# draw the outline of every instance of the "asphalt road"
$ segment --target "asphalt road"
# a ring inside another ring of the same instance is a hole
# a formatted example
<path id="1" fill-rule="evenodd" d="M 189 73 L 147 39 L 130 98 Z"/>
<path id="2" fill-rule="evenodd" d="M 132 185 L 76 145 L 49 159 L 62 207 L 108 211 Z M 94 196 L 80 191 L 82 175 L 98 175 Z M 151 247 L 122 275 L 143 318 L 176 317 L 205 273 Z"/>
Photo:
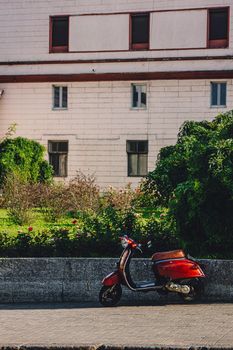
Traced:
<path id="1" fill-rule="evenodd" d="M 52 345 L 99 345 L 104 344 L 152 347 L 160 345 L 184 347 L 197 346 L 233 348 L 233 304 L 207 303 L 190 305 L 178 304 L 157 304 L 123 305 L 113 308 L 103 308 L 96 304 L 60 304 L 0 305 L 0 345 L 25 345 L 29 344 Z"/>

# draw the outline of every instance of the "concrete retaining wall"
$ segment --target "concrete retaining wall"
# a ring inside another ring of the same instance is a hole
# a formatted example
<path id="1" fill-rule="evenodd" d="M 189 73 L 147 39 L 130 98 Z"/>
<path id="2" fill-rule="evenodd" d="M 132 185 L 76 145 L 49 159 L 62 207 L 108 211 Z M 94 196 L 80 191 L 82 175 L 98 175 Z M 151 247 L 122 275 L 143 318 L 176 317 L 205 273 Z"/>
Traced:
<path id="1" fill-rule="evenodd" d="M 25 258 L 3 259 L 0 259 L 0 303 L 17 302 L 57 302 L 80 301 L 97 301 L 102 278 L 115 269 L 115 264 L 118 259 L 108 258 L 105 259 L 95 258 Z M 216 300 L 233 301 L 233 261 L 221 260 L 203 260 L 201 261 L 205 266 L 205 272 L 207 276 L 205 290 L 205 298 L 209 300 Z M 136 259 L 132 261 L 131 268 L 132 277 L 136 280 L 144 280 L 153 279 L 153 275 L 151 271 L 151 262 L 146 259 Z M 155 300 L 159 298 L 156 292 L 142 293 L 135 293 L 124 288 L 123 293 L 123 300 Z"/>

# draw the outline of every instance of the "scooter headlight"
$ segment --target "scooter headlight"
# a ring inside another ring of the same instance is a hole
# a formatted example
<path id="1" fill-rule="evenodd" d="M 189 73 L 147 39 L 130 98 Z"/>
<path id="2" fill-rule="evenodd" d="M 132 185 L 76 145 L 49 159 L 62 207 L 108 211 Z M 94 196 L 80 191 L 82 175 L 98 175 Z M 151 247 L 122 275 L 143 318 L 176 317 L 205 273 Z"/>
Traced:
<path id="1" fill-rule="evenodd" d="M 121 244 L 124 249 L 128 246 L 128 240 L 124 237 L 122 237 L 121 240 Z"/>

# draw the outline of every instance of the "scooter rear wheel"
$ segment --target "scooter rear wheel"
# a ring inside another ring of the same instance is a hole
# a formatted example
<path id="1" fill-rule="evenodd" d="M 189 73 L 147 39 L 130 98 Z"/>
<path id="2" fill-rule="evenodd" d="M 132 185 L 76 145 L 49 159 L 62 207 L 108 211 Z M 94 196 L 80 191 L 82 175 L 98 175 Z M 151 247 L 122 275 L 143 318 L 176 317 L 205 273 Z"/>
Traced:
<path id="1" fill-rule="evenodd" d="M 185 281 L 184 280 L 182 284 L 187 284 L 190 288 L 190 292 L 187 294 L 179 294 L 183 301 L 187 303 L 198 301 L 200 300 L 204 292 L 204 285 L 202 279 L 197 279 L 190 280 L 190 282 L 185 283 Z"/>
<path id="2" fill-rule="evenodd" d="M 117 284 L 113 286 L 103 286 L 100 291 L 99 294 L 99 301 L 103 306 L 107 307 L 116 306 L 119 301 L 120 301 L 122 294 L 122 289 L 120 284 Z"/>

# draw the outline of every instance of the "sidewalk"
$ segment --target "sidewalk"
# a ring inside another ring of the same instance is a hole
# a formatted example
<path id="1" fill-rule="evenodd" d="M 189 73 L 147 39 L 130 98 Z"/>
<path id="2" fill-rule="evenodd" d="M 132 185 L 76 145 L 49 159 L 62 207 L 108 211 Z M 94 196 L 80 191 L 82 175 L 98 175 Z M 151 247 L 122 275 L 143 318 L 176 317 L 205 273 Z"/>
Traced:
<path id="1" fill-rule="evenodd" d="M 65 348 L 82 349 L 96 349 L 159 349 L 185 349 L 202 347 L 214 349 L 224 348 L 233 349 L 233 304 L 207 303 L 191 305 L 177 304 L 148 304 L 121 306 L 113 308 L 103 308 L 96 304 L 60 304 L 0 305 L 0 346 L 4 347 L 9 346 L 34 349 L 36 345 L 43 348 Z"/>

